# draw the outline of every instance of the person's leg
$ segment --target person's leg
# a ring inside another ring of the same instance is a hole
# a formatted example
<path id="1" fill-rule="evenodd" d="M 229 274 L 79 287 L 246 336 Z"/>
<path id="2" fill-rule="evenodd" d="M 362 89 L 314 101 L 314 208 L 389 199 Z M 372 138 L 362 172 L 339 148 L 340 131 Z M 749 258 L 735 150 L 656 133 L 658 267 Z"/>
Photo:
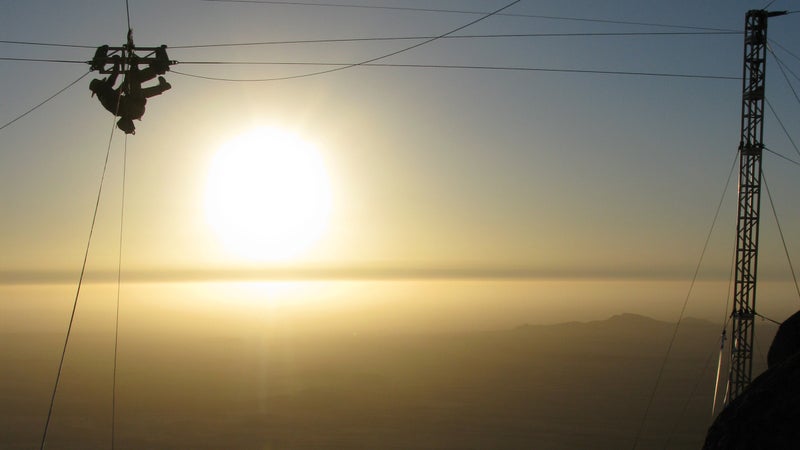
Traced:
<path id="1" fill-rule="evenodd" d="M 128 97 L 143 97 L 141 83 L 139 80 L 139 71 L 135 66 L 131 66 L 125 76 L 122 87 Z"/>
<path id="2" fill-rule="evenodd" d="M 141 88 L 141 93 L 145 98 L 149 98 L 161 94 L 165 91 L 171 88 L 171 86 L 163 77 L 159 76 L 159 85 L 145 88 Z"/>
<path id="3" fill-rule="evenodd" d="M 144 69 L 138 70 L 137 78 L 140 84 L 147 81 L 151 80 L 157 76 L 157 71 L 151 66 Z"/>

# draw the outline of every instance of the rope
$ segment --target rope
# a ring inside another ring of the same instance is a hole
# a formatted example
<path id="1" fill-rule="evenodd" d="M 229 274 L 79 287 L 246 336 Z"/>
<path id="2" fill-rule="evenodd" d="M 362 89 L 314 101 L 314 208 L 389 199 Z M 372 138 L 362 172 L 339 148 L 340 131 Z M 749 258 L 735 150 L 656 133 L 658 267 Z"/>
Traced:
<path id="1" fill-rule="evenodd" d="M 774 155 L 779 157 L 793 164 L 800 166 L 800 161 L 796 161 L 785 156 L 766 147 L 764 147 L 763 150 Z"/>
<path id="2" fill-rule="evenodd" d="M 11 57 L 0 57 L 0 60 L 5 61 L 12 61 L 35 62 L 43 62 L 58 63 L 81 64 L 91 64 L 91 61 L 72 60 L 58 59 L 31 58 Z"/>
<path id="3" fill-rule="evenodd" d="M 431 68 L 436 69 L 459 69 L 509 71 L 560 73 L 636 76 L 671 78 L 722 80 L 732 80 L 741 81 L 741 76 L 727 76 L 657 72 L 622 71 L 582 69 L 561 69 L 502 66 L 452 65 L 414 64 L 368 63 L 325 63 L 303 62 L 225 62 L 200 61 L 196 62 L 178 62 L 178 64 L 189 65 L 313 65 L 321 66 L 328 65 L 339 66 L 338 68 L 312 73 L 293 76 L 269 78 L 245 79 L 237 79 L 205 76 L 187 73 L 172 69 L 171 73 L 189 77 L 215 81 L 236 82 L 262 82 L 277 81 L 323 74 L 355 67 Z"/>
<path id="4" fill-rule="evenodd" d="M 447 32 L 407 47 L 376 57 L 360 62 L 343 65 L 329 69 L 297 75 L 258 80 L 259 81 L 275 81 L 304 78 L 331 73 L 365 65 L 394 56 L 411 50 L 428 44 L 458 32 L 464 29 L 498 14 L 503 11 L 520 2 L 522 0 L 515 0 L 506 5 L 465 24 Z M 223 80 L 227 82 L 233 80 Z"/>
<path id="5" fill-rule="evenodd" d="M 766 177 L 762 169 L 762 178 L 766 189 L 767 195 L 776 223 L 788 263 L 794 283 L 795 289 L 799 300 L 800 298 L 800 286 L 798 285 L 798 281 L 792 262 L 791 258 L 782 229 L 769 187 L 767 181 Z"/>
<path id="6" fill-rule="evenodd" d="M 777 120 L 781 128 L 782 129 L 798 155 L 800 155 L 800 150 L 789 132 L 773 107 L 769 100 L 765 98 L 766 103 L 770 110 L 773 114 Z M 789 159 L 780 155 L 778 155 L 787 160 Z M 774 153 L 772 150 L 768 150 L 769 152 Z M 790 160 L 791 162 L 796 163 L 795 161 Z"/>
<path id="7" fill-rule="evenodd" d="M 129 30 L 131 29 L 130 13 L 129 2 L 128 0 L 125 0 L 126 8 L 127 25 Z"/>
<path id="8" fill-rule="evenodd" d="M 388 6 L 333 3 L 322 3 L 291 1 L 244 0 L 198 0 L 208 2 L 232 3 L 270 4 L 285 5 L 331 7 L 350 8 L 373 9 L 408 11 L 442 13 L 448 13 L 478 15 L 485 14 L 485 12 L 462 10 Z M 502 13 L 496 15 L 507 17 L 520 17 L 553 20 L 560 20 L 586 22 L 615 24 L 645 26 L 716 31 L 735 31 L 727 29 L 679 25 L 615 20 L 541 15 L 514 13 Z"/>
<path id="9" fill-rule="evenodd" d="M 80 81 L 92 72 L 87 72 L 77 79 L 69 84 L 65 87 L 43 101 L 4 125 L 0 126 L 0 130 L 4 129 L 15 122 L 19 120 L 43 105 L 51 100 L 66 90 Z"/>
<path id="10" fill-rule="evenodd" d="M 446 36 L 440 39 L 485 39 L 534 37 L 539 38 L 562 37 L 624 37 L 647 36 L 684 36 L 707 35 L 741 35 L 741 32 L 723 31 L 696 31 L 694 32 L 591 32 L 569 33 L 513 33 L 470 35 L 456 35 Z M 169 46 L 171 50 L 178 49 L 187 49 L 229 47 L 280 45 L 338 43 L 369 42 L 431 39 L 435 36 L 405 36 L 403 37 L 377 37 L 355 38 L 320 39 L 273 41 L 206 44 Z"/>
<path id="11" fill-rule="evenodd" d="M 86 269 L 91 242 L 96 221 L 109 159 L 115 127 L 116 113 L 112 121 L 112 126 L 108 142 L 107 150 L 94 210 L 85 252 L 69 321 L 57 372 L 53 390 L 51 397 L 46 421 L 40 446 L 40 450 L 44 449 L 53 411 L 56 396 L 62 373 L 65 357 L 69 342 L 76 312 L 79 297 Z M 119 105 L 118 99 L 116 110 L 118 111 Z"/>
<path id="12" fill-rule="evenodd" d="M 716 411 L 717 402 L 719 397 L 719 388 L 720 380 L 722 369 L 723 357 L 725 345 L 727 326 L 727 321 L 723 329 L 722 333 L 720 337 L 720 345 L 719 349 L 717 369 L 715 379 L 714 390 L 714 394 L 712 402 L 711 418 L 713 419 L 715 415 Z"/>
<path id="13" fill-rule="evenodd" d="M 778 64 L 777 65 L 788 85 L 798 103 L 800 103 L 800 97 L 791 82 L 788 76 L 787 71 L 788 71 L 798 79 L 800 79 L 792 70 L 786 67 L 784 62 L 779 58 L 768 44 L 767 47 L 769 51 L 775 59 Z"/>
<path id="14" fill-rule="evenodd" d="M 121 202 L 120 215 L 119 243 L 118 260 L 117 286 L 115 320 L 114 343 L 113 373 L 112 394 L 112 408 L 111 421 L 112 425 L 111 434 L 111 449 L 115 449 L 116 423 L 116 406 L 117 378 L 119 335 L 119 321 L 120 299 L 120 292 L 121 286 L 123 243 L 124 219 L 126 184 L 127 160 L 127 133 L 124 140 Z"/>
<path id="15" fill-rule="evenodd" d="M 763 314 L 758 313 L 754 313 L 755 316 L 757 316 L 762 319 L 770 322 L 779 326 L 782 325 L 782 322 L 779 322 L 775 320 L 762 315 Z"/>
<path id="16" fill-rule="evenodd" d="M 97 47 L 95 46 L 73 44 L 51 43 L 41 42 L 23 41 L 7 40 L 0 40 L 0 44 L 26 45 L 35 46 L 63 47 L 71 48 L 94 49 Z"/>
<path id="17" fill-rule="evenodd" d="M 719 202 L 710 227 L 697 264 L 686 296 L 664 357 L 661 363 L 658 373 L 657 378 L 635 436 L 632 449 L 635 450 L 638 445 L 642 433 L 654 401 L 656 393 L 661 383 L 666 365 L 677 337 L 678 331 L 699 274 L 700 269 L 714 229 L 722 207 L 735 166 L 736 158 L 735 158 L 730 170 Z"/>
<path id="18" fill-rule="evenodd" d="M 712 402 L 711 419 L 715 416 L 719 395 L 719 385 L 722 368 L 724 351 L 727 329 L 733 317 L 728 315 L 728 307 L 732 305 L 732 297 L 734 293 L 734 284 L 736 264 L 736 258 L 737 250 L 735 244 L 732 249 L 729 276 L 729 282 L 727 290 L 727 296 L 723 316 L 723 324 L 720 337 L 720 345 L 716 376 L 715 380 L 714 395 Z M 724 399 L 723 403 L 727 403 L 727 391 L 728 387 L 726 382 Z"/>
<path id="19" fill-rule="evenodd" d="M 772 39 L 768 39 L 768 42 L 775 45 L 780 48 L 788 54 L 796 59 L 800 60 L 800 56 L 799 56 L 778 42 Z"/>
<path id="20" fill-rule="evenodd" d="M 710 352 L 706 360 L 702 369 L 697 377 L 688 397 L 684 403 L 678 417 L 675 421 L 666 441 L 663 448 L 665 450 L 672 448 L 671 445 L 673 436 L 675 435 L 682 420 L 685 417 L 691 402 L 695 396 L 704 376 L 708 370 L 714 355 L 716 353 L 716 349 Z"/>

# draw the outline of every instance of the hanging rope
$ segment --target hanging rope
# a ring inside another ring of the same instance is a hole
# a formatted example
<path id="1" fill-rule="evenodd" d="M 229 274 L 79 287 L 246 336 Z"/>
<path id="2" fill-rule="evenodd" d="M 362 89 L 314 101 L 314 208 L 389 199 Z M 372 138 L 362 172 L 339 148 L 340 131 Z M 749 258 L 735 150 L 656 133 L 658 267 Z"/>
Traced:
<path id="1" fill-rule="evenodd" d="M 51 397 L 46 421 L 40 446 L 40 450 L 44 449 L 53 411 L 55 400 L 60 382 L 66 353 L 68 346 L 74 321 L 78 301 L 86 269 L 91 242 L 96 221 L 105 178 L 107 171 L 109 158 L 114 134 L 115 126 L 116 113 L 115 113 L 108 142 L 106 155 L 97 195 L 85 252 L 78 282 L 66 333 L 64 344 L 61 355 L 54 385 Z M 119 98 L 115 110 L 118 111 L 119 107 Z"/>
<path id="2" fill-rule="evenodd" d="M 689 395 L 684 403 L 678 416 L 674 423 L 666 441 L 663 447 L 664 450 L 669 450 L 672 446 L 672 440 L 678 430 L 680 424 L 686 415 L 690 405 L 701 385 L 713 359 L 716 350 L 712 350 L 708 355 L 702 369 L 699 373 L 691 390 Z"/>
<path id="3" fill-rule="evenodd" d="M 117 383 L 118 352 L 119 342 L 119 320 L 122 258 L 123 252 L 124 213 L 125 207 L 126 180 L 127 162 L 127 135 L 125 135 L 123 153 L 122 187 L 120 215 L 119 243 L 118 260 L 117 286 L 115 320 L 114 343 L 112 395 L 112 410 L 111 449 L 115 449 L 116 421 L 116 405 Z"/>
<path id="4" fill-rule="evenodd" d="M 727 322 L 721 334 L 717 368 L 715 380 L 714 390 L 714 394 L 712 402 L 711 418 L 713 419 L 715 417 L 718 398 L 719 398 L 719 388 L 725 346 L 727 329 Z M 727 394 L 727 387 L 726 392 Z"/>
<path id="5" fill-rule="evenodd" d="M 722 372 L 724 352 L 727 335 L 727 329 L 733 317 L 728 314 L 729 307 L 732 306 L 732 299 L 734 292 L 734 286 L 736 253 L 736 246 L 734 245 L 732 250 L 729 275 L 728 280 L 727 296 L 723 316 L 723 324 L 720 336 L 720 344 L 718 360 L 712 404 L 711 417 L 712 421 L 716 413 L 719 396 L 720 377 Z M 726 383 L 725 393 L 723 403 L 727 403 L 727 392 L 728 388 Z"/>
<path id="6" fill-rule="evenodd" d="M 700 270 L 714 230 L 734 171 L 736 160 L 735 158 L 732 165 L 726 180 L 722 194 L 717 206 L 715 214 L 709 229 L 687 293 L 665 354 L 660 366 L 654 386 L 651 392 L 644 412 L 633 441 L 632 450 L 636 449 L 638 445 L 653 404 L 657 392 L 660 386 L 665 368 L 670 356 L 679 331 L 680 326 L 699 275 Z"/>
<path id="7" fill-rule="evenodd" d="M 131 30 L 130 10 L 129 5 L 129 1 L 127 0 L 125 0 L 126 8 L 127 25 L 129 30 Z"/>

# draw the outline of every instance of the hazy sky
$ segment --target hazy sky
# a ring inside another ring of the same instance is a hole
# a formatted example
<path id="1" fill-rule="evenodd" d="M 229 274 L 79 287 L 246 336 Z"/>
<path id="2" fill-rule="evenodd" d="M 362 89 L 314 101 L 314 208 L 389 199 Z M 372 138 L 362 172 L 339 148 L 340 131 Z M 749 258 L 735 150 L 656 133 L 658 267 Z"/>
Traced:
<path id="1" fill-rule="evenodd" d="M 736 153 L 739 138 L 741 82 L 734 80 L 527 71 L 426 68 L 356 67 L 329 74 L 283 81 L 224 82 L 167 73 L 172 90 L 151 100 L 135 136 L 129 137 L 123 266 L 131 272 L 235 269 L 256 264 L 226 251 L 204 217 L 204 197 L 214 155 L 226 141 L 258 125 L 290 130 L 317 147 L 331 182 L 330 224 L 316 245 L 288 264 L 297 267 L 414 271 L 504 272 L 514 268 L 545 276 L 691 277 Z M 0 132 L 0 272 L 76 271 L 80 268 L 113 119 L 89 93 L 91 74 L 39 109 Z M 477 19 L 480 15 L 405 10 L 173 0 L 130 0 L 130 17 L 137 45 L 187 46 L 226 43 L 441 35 Z M 379 62 L 395 64 L 454 65 L 644 72 L 737 77 L 741 75 L 742 35 L 711 35 L 523 37 L 442 39 Z M 691 32 L 700 30 L 564 19 L 566 17 L 742 30 L 746 10 L 764 7 L 765 2 L 541 1 L 523 0 L 503 13 L 455 33 L 459 35 L 554 33 Z M 313 72 L 329 66 L 191 65 L 199 61 L 355 63 L 400 50 L 422 40 L 293 44 L 169 50 L 181 73 L 236 79 L 269 78 Z M 0 1 L 0 39 L 95 46 L 123 44 L 126 31 L 125 2 L 71 1 L 67 4 L 39 1 Z M 0 61 L 0 125 L 5 124 L 87 72 L 86 64 Z M 90 259 L 90 270 L 113 270 L 117 261 L 123 134 L 115 133 Z M 765 153 L 765 170 L 791 253 L 800 262 L 800 216 L 795 199 L 800 186 L 797 166 Z M 705 276 L 727 276 L 734 239 L 735 201 L 734 174 L 704 266 Z M 800 107 L 772 58 L 767 74 L 767 96 L 796 142 L 800 142 Z M 352 4 L 488 12 L 510 3 L 496 0 L 370 1 L 352 0 Z M 764 196 L 762 274 L 789 277 L 769 204 Z M 90 60 L 93 49 L 0 44 L 0 57 Z M 800 14 L 771 19 L 769 37 L 795 54 L 800 54 Z M 766 113 L 766 146 L 789 157 L 800 160 L 772 113 Z M 775 46 L 776 53 L 797 74 L 800 70 L 798 58 Z M 770 9 L 791 9 L 791 3 L 779 0 Z M 556 16 L 563 19 L 524 17 L 519 15 Z"/>

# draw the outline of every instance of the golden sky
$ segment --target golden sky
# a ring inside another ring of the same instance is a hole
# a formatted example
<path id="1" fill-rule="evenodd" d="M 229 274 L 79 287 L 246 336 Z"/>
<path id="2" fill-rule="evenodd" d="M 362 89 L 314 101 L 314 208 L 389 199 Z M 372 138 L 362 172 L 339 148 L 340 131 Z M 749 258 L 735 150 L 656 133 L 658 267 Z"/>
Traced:
<path id="1" fill-rule="evenodd" d="M 741 86 L 734 80 L 474 70 L 358 67 L 324 75 L 276 82 L 224 82 L 167 73 L 172 89 L 152 100 L 135 136 L 128 138 L 122 267 L 132 273 L 232 270 L 282 267 L 343 270 L 507 272 L 538 276 L 688 277 L 695 267 L 737 149 Z M 88 93 L 90 76 L 0 134 L 1 271 L 75 273 L 81 265 L 113 119 Z M 167 44 L 180 72 L 215 77 L 244 79 L 306 73 L 319 68 L 283 66 L 198 66 L 195 61 L 359 61 L 412 45 L 403 41 L 184 49 L 182 45 L 354 37 L 439 35 L 477 18 L 471 15 L 203 2 L 176 3 L 134 2 L 131 16 L 137 45 Z M 311 144 L 326 174 L 330 208 L 314 242 L 290 258 L 251 258 L 233 252 L 208 219 L 208 188 L 216 157 L 227 143 L 262 126 L 281 130 Z M 651 37 L 443 39 L 393 57 L 392 63 L 600 69 L 735 76 L 740 72 L 740 35 L 690 35 Z M 95 45 L 122 43 L 125 16 L 117 5 L 77 4 L 55 22 L 35 5 L 0 5 L 5 33 L 14 39 Z M 629 21 L 740 29 L 745 9 L 718 3 L 682 16 L 674 5 L 628 9 L 624 6 L 554 4 L 519 4 L 510 12 L 531 15 L 616 17 L 624 10 Z M 81 75 L 85 66 L 3 61 L 3 123 Z M 124 137 L 117 131 L 113 140 L 89 261 L 91 271 L 114 271 L 118 258 Z M 651 31 L 652 27 L 498 15 L 464 30 L 462 34 Z M 796 166 L 766 155 L 765 165 L 788 242 L 797 241 L 797 214 L 791 199 L 797 188 Z M 735 179 L 731 184 L 706 258 L 710 277 L 726 277 L 733 236 Z M 769 95 L 787 125 L 798 112 L 785 81 L 771 66 Z M 88 59 L 93 50 L 0 46 L 7 56 Z M 763 271 L 780 272 L 786 263 L 774 225 L 765 220 Z M 772 118 L 766 120 L 770 147 L 788 156 L 794 151 Z M 794 15 L 770 27 L 771 38 L 791 47 Z M 489 5 L 473 2 L 460 8 L 486 10 Z"/>

